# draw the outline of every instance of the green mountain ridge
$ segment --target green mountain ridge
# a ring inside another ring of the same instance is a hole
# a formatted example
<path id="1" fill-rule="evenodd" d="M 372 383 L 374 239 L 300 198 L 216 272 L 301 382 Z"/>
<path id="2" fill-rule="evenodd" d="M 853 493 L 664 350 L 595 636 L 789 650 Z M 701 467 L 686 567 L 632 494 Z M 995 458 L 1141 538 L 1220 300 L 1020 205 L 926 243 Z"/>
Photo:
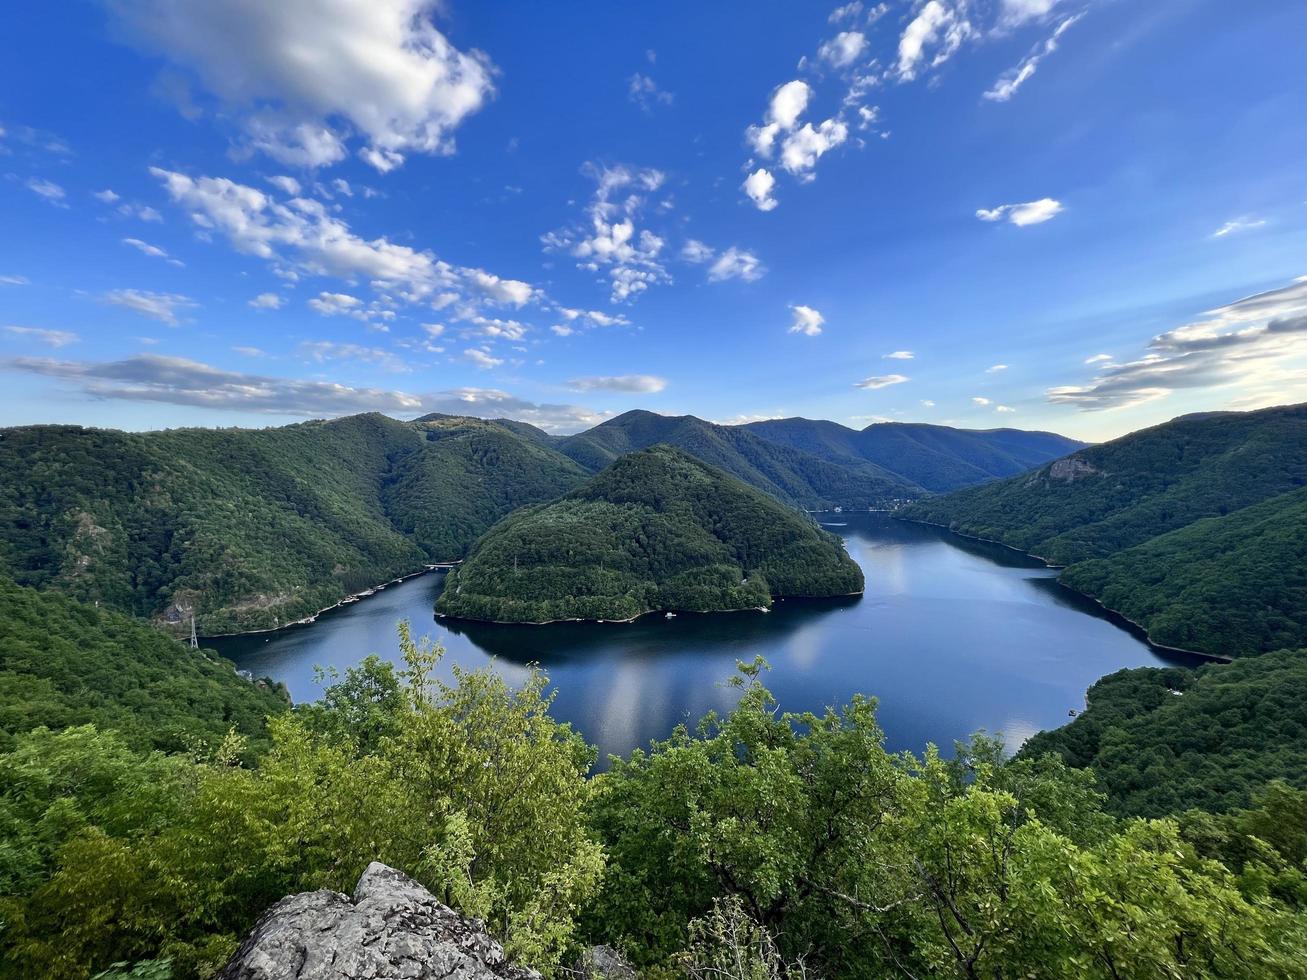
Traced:
<path id="1" fill-rule="evenodd" d="M 577 490 L 552 503 L 523 509 L 501 522 L 479 540 L 463 564 L 451 573 L 436 606 L 438 613 L 467 619 L 533 623 L 570 619 L 626 620 L 653 611 L 710 611 L 768 607 L 776 596 L 832 596 L 862 591 L 862 572 L 844 551 L 839 539 L 752 487 L 678 449 L 661 445 L 622 456 Z"/>
<path id="2" fill-rule="evenodd" d="M 586 473 L 568 459 L 485 421 L 458 418 L 411 424 L 374 414 L 260 430 L 181 429 L 137 434 L 54 425 L 5 430 L 0 446 L 0 562 L 19 583 L 60 590 L 75 597 L 187 629 L 192 607 L 201 633 L 281 626 L 332 604 L 346 595 L 437 561 L 460 558 L 476 537 L 513 508 L 557 496 L 580 483 Z"/>
<path id="3" fill-rule="evenodd" d="M 748 423 L 744 428 L 768 441 L 798 449 L 835 462 L 861 462 L 879 466 L 931 492 L 944 492 L 1016 474 L 1085 447 L 1085 443 L 1051 433 L 1011 429 L 965 430 L 921 423 L 874 423 L 859 431 L 829 421 L 789 418 Z"/>
<path id="4" fill-rule="evenodd" d="M 1236 656 L 1307 644 L 1307 586 L 1303 571 L 1307 550 L 1303 529 L 1307 503 L 1307 404 L 1241 413 L 1219 413 L 1185 417 L 1082 450 L 1023 475 L 912 504 L 899 513 L 904 518 L 942 524 L 960 532 L 1009 545 L 1066 568 L 1061 581 L 1137 621 L 1156 642 L 1221 656 Z"/>

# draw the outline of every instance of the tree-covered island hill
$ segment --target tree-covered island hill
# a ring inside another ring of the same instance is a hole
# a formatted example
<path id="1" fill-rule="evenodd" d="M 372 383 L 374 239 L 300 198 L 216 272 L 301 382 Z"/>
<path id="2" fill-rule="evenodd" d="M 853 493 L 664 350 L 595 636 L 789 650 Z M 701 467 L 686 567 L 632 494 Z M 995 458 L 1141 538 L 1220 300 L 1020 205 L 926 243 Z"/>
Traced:
<path id="1" fill-rule="evenodd" d="M 702 612 L 768 608 L 781 597 L 826 597 L 861 593 L 864 583 L 861 570 L 846 553 L 839 538 L 821 529 L 811 518 L 676 448 L 659 445 L 620 457 L 585 484 L 556 501 L 519 510 L 483 535 L 461 566 L 451 572 L 436 607 L 438 613 L 461 618 L 516 623 L 541 623 L 560 620 L 628 620 L 650 612 Z"/>

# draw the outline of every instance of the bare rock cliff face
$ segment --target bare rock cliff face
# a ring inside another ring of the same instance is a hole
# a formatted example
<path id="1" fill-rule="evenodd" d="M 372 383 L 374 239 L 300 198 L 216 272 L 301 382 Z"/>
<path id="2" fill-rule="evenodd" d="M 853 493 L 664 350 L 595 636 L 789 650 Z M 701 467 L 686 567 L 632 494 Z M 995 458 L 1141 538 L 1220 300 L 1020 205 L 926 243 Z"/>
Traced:
<path id="1" fill-rule="evenodd" d="M 485 932 L 480 922 L 467 920 L 435 899 L 425 888 L 398 871 L 374 861 L 361 876 L 352 897 L 325 889 L 286 897 L 266 912 L 219 976 L 221 980 L 390 980 L 539 980 L 539 973 L 508 963 L 502 946 Z"/>

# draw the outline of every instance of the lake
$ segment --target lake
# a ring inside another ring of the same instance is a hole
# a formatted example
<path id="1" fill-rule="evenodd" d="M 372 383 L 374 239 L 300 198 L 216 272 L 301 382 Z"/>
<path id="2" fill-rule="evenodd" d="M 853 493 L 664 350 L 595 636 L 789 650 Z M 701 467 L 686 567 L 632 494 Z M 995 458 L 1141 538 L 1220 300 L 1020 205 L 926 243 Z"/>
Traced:
<path id="1" fill-rule="evenodd" d="M 628 624 L 583 623 L 517 626 L 437 621 L 432 608 L 445 580 L 443 571 L 420 576 L 321 616 L 316 623 L 271 633 L 205 640 L 244 669 L 285 682 L 297 703 L 318 697 L 314 666 L 346 669 L 370 653 L 396 657 L 395 624 L 408 618 L 415 636 L 427 634 L 445 646 L 444 677 L 453 663 L 469 668 L 492 664 L 511 680 L 525 677 L 528 663 L 540 663 L 556 688 L 555 717 L 571 722 L 606 757 L 666 736 L 678 722 L 695 722 L 706 710 L 730 708 L 736 695 L 722 684 L 738 661 L 762 655 L 773 667 L 764 679 L 785 710 L 819 710 L 859 692 L 877 696 L 888 749 L 921 752 L 928 741 L 949 749 L 954 741 L 981 729 L 1002 734 L 1012 749 L 1038 730 L 1067 723 L 1069 711 L 1083 708 L 1085 689 L 1103 675 L 1125 667 L 1199 662 L 1151 648 L 1134 629 L 1055 581 L 1056 572 L 1012 550 L 962 538 L 938 528 L 897 521 L 883 514 L 820 514 L 821 523 L 840 535 L 866 575 L 866 595 L 839 600 L 781 600 L 771 613 L 652 615 Z"/>

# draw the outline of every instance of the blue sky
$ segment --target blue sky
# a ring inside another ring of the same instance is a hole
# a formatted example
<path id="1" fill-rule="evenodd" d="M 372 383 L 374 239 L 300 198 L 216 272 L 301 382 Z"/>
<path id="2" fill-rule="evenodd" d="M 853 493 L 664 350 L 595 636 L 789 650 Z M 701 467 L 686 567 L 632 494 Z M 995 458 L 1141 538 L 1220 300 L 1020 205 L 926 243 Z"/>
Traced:
<path id="1" fill-rule="evenodd" d="M 14 7 L 0 45 L 0 425 L 58 421 L 131 428 L 277 423 L 375 409 L 403 418 L 432 410 L 520 418 L 567 432 L 633 407 L 726 421 L 801 414 L 860 426 L 882 419 L 1050 429 L 1098 440 L 1190 411 L 1250 407 L 1307 399 L 1307 5 L 1286 0 L 1233 7 L 1223 0 L 912 0 L 884 4 L 336 1 L 115 0 Z"/>

